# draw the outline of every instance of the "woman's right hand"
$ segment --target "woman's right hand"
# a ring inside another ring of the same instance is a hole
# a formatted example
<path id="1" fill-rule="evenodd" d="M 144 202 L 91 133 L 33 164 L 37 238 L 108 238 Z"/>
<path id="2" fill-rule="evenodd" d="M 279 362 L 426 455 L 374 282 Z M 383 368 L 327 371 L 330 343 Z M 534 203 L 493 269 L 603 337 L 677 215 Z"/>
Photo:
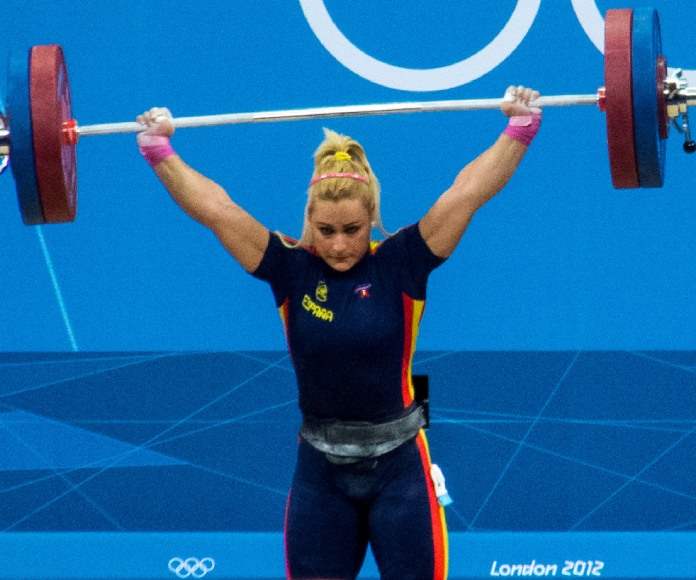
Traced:
<path id="1" fill-rule="evenodd" d="M 139 150 L 141 154 L 150 165 L 154 168 L 165 159 L 175 154 L 170 142 L 170 138 L 174 133 L 175 129 L 172 122 L 172 116 L 168 109 L 155 107 L 136 117 L 136 121 L 144 127 L 144 130 L 138 132 L 136 137 Z"/>
<path id="2" fill-rule="evenodd" d="M 519 116 L 524 116 L 532 114 L 541 114 L 541 109 L 537 107 L 530 107 L 531 103 L 540 97 L 539 91 L 525 87 L 521 86 L 510 86 L 506 91 L 501 108 L 502 112 L 508 117 Z"/>
<path id="3" fill-rule="evenodd" d="M 138 145 L 145 146 L 155 144 L 163 138 L 170 138 L 176 130 L 171 122 L 173 118 L 171 112 L 166 108 L 158 107 L 154 107 L 149 110 L 136 117 L 136 122 L 144 126 L 145 130 L 137 134 Z"/>

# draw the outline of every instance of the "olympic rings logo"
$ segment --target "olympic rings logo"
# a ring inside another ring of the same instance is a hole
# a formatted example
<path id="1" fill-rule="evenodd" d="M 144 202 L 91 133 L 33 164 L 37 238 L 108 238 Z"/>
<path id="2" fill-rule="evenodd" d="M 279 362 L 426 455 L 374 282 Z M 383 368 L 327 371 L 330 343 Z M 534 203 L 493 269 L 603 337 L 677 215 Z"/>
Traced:
<path id="1" fill-rule="evenodd" d="M 528 33 L 540 8 L 541 0 L 517 0 L 515 8 L 506 25 L 490 43 L 474 55 L 448 66 L 426 69 L 416 69 L 393 66 L 370 56 L 351 43 L 335 24 L 327 10 L 323 0 L 299 0 L 306 19 L 312 30 L 325 49 L 345 67 L 365 79 L 388 88 L 410 91 L 436 91 L 454 88 L 472 82 L 496 68 L 516 50 Z M 604 20 L 594 0 L 571 0 L 573 9 L 586 35 L 601 53 L 604 49 Z"/>
<path id="2" fill-rule="evenodd" d="M 176 557 L 170 560 L 168 564 L 169 570 L 174 573 L 180 578 L 186 578 L 190 577 L 197 578 L 201 578 L 214 569 L 215 565 L 215 561 L 211 558 L 202 558 L 204 559 L 190 558 L 184 559 Z"/>

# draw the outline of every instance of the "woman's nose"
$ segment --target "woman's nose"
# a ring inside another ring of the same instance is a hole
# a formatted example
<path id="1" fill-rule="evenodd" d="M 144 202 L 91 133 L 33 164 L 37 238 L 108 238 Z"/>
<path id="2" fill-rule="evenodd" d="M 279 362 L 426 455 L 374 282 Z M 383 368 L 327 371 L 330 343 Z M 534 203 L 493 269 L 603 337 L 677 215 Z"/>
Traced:
<path id="1" fill-rule="evenodd" d="M 342 234 L 339 234 L 334 237 L 333 242 L 333 247 L 334 251 L 341 251 L 346 248 L 347 244 L 346 236 Z"/>

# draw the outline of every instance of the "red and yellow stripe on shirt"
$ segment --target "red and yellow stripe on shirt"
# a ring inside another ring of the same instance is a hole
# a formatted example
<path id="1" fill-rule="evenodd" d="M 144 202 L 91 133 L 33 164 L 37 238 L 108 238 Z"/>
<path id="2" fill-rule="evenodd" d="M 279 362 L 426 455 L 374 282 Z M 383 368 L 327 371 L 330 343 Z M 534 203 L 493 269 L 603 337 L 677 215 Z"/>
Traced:
<path id="1" fill-rule="evenodd" d="M 404 314 L 404 340 L 402 362 L 402 375 L 401 379 L 402 387 L 402 396 L 405 409 L 414 401 L 415 393 L 411 377 L 412 362 L 416 346 L 419 325 L 422 318 L 425 305 L 425 300 L 415 300 L 405 294 L 402 294 Z"/>
<path id="2" fill-rule="evenodd" d="M 289 309 L 289 300 L 286 298 L 284 302 L 278 308 L 279 313 L 283 327 L 286 338 L 287 345 L 289 345 L 288 317 Z"/>

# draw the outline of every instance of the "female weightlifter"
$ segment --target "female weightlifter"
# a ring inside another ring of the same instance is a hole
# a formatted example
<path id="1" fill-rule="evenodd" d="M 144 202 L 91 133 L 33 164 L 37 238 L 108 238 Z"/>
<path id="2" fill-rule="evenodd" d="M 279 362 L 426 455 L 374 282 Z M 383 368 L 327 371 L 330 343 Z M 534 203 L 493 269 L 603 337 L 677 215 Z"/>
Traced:
<path id="1" fill-rule="evenodd" d="M 168 109 L 154 108 L 136 118 L 146 129 L 137 135 L 138 147 L 172 197 L 189 216 L 212 230 L 224 247 L 248 273 L 270 284 L 280 314 L 297 378 L 302 417 L 295 470 L 285 516 L 286 567 L 288 579 L 355 579 L 370 545 L 383 580 L 443 580 L 447 574 L 447 540 L 444 511 L 438 496 L 437 469 L 433 471 L 424 429 L 426 418 L 414 390 L 411 367 L 429 274 L 453 253 L 475 212 L 503 188 L 517 168 L 541 124 L 541 110 L 529 106 L 540 94 L 522 86 L 509 88 L 501 108 L 510 121 L 493 145 L 463 168 L 454 181 L 418 222 L 386 235 L 380 213 L 380 186 L 360 143 L 328 130 L 314 155 L 314 170 L 310 179 L 302 233 L 299 241 L 269 230 L 233 201 L 221 186 L 192 169 L 174 151 L 169 140 L 174 131 Z M 385 233 L 383 241 L 372 240 L 374 227 Z"/>

